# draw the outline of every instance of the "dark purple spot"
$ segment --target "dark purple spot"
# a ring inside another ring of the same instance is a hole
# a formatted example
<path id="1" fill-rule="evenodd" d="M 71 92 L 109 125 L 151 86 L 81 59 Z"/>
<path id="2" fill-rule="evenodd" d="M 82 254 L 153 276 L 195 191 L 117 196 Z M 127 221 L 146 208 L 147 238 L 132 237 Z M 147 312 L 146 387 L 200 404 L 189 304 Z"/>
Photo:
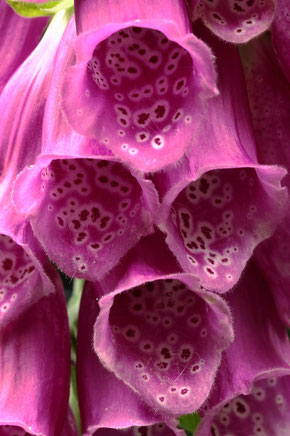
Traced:
<path id="1" fill-rule="evenodd" d="M 187 360 L 191 357 L 191 350 L 187 348 L 183 348 L 185 349 L 182 349 L 181 356 L 182 359 Z"/>
<path id="2" fill-rule="evenodd" d="M 100 217 L 100 213 L 98 208 L 96 207 L 92 207 L 91 212 L 91 218 L 92 222 L 94 222 Z"/>
<path id="3" fill-rule="evenodd" d="M 170 359 L 172 357 L 170 352 L 168 348 L 164 347 L 163 347 L 160 352 L 160 353 L 163 357 L 165 359 Z"/>
<path id="4" fill-rule="evenodd" d="M 130 329 L 127 329 L 125 334 L 126 334 L 127 337 L 134 338 L 136 335 L 135 329 L 134 331 L 132 328 L 128 328 Z"/>
<path id="5" fill-rule="evenodd" d="M 149 63 L 150 62 L 154 64 L 156 64 L 158 61 L 158 56 L 155 55 L 153 56 L 149 59 Z"/>
<path id="6" fill-rule="evenodd" d="M 191 241 L 185 245 L 190 249 L 198 249 L 198 245 L 193 241 Z"/>
<path id="7" fill-rule="evenodd" d="M 156 109 L 154 111 L 156 115 L 156 118 L 160 118 L 164 117 L 165 111 L 165 107 L 162 105 L 158 105 Z"/>
<path id="8" fill-rule="evenodd" d="M 73 219 L 72 222 L 74 226 L 74 229 L 77 230 L 79 229 L 81 225 L 79 220 L 75 219 Z"/>
<path id="9" fill-rule="evenodd" d="M 241 402 L 237 401 L 236 402 L 236 409 L 239 413 L 243 414 L 246 413 L 246 409 L 244 405 Z"/>
<path id="10" fill-rule="evenodd" d="M 2 261 L 2 265 L 3 269 L 7 271 L 8 270 L 10 270 L 13 264 L 12 260 L 8 258 L 7 258 Z"/>
<path id="11" fill-rule="evenodd" d="M 107 225 L 107 224 L 110 219 L 108 216 L 104 216 L 106 217 L 101 218 L 101 222 L 100 225 L 101 229 L 104 229 Z"/>
<path id="12" fill-rule="evenodd" d="M 204 236 L 208 239 L 212 239 L 211 233 L 212 231 L 209 227 L 205 226 L 203 226 L 202 225 L 201 230 Z"/>
<path id="13" fill-rule="evenodd" d="M 87 210 L 82 210 L 80 214 L 79 215 L 80 220 L 82 221 L 86 221 L 89 215 L 89 211 Z"/>
<path id="14" fill-rule="evenodd" d="M 144 113 L 138 114 L 138 116 L 137 123 L 141 125 L 144 125 L 147 120 L 149 119 L 150 115 L 151 114 L 147 113 L 143 112 Z"/>
<path id="15" fill-rule="evenodd" d="M 87 235 L 85 232 L 81 232 L 78 234 L 77 241 L 79 242 L 83 241 Z"/>
<path id="16" fill-rule="evenodd" d="M 134 67 L 129 67 L 127 71 L 130 73 L 135 74 L 137 73 L 137 69 Z"/>
<path id="17" fill-rule="evenodd" d="M 57 217 L 57 218 L 59 225 L 63 227 L 64 225 L 64 221 L 61 217 Z"/>
<path id="18" fill-rule="evenodd" d="M 167 368 L 168 367 L 168 363 L 166 362 L 161 361 L 157 363 L 156 366 L 162 370 Z"/>
<path id="19" fill-rule="evenodd" d="M 139 312 L 137 311 L 141 311 L 143 307 L 142 304 L 138 304 L 140 303 L 136 304 L 132 307 L 133 310 Z"/>
<path id="20" fill-rule="evenodd" d="M 108 178 L 105 176 L 101 176 L 101 178 L 100 176 L 98 180 L 102 183 L 107 183 L 108 182 Z"/>
<path id="21" fill-rule="evenodd" d="M 201 178 L 200 182 L 199 189 L 202 193 L 206 194 L 209 188 L 209 184 L 207 180 L 205 178 Z"/>

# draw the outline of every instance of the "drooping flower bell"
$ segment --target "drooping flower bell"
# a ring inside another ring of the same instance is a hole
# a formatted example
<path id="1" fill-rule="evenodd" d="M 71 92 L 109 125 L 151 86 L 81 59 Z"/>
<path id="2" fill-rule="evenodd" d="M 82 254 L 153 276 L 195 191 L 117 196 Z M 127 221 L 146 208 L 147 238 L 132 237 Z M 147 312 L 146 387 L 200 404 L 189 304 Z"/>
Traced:
<path id="1" fill-rule="evenodd" d="M 218 296 L 201 289 L 197 281 L 187 274 L 183 274 L 172 255 L 165 245 L 163 236 L 157 233 L 142 240 L 119 264 L 113 271 L 100 282 L 95 284 L 95 292 L 99 297 L 100 310 L 94 328 L 94 348 L 103 365 L 133 390 L 139 394 L 145 404 L 169 420 L 183 413 L 189 413 L 198 408 L 208 396 L 219 364 L 222 350 L 226 348 L 232 340 L 231 318 L 227 306 Z"/>
<path id="2" fill-rule="evenodd" d="M 11 431 L 4 426 L 15 426 L 23 428 L 19 434 L 41 434 L 47 436 L 61 433 L 67 412 L 70 375 L 70 340 L 65 300 L 61 282 L 56 271 L 47 263 L 45 271 L 37 270 L 35 263 L 21 246 L 17 246 L 9 237 L 2 235 L 0 247 L 1 262 L 0 307 L 0 340 L 1 344 L 0 357 L 0 434 L 11 435 L 18 434 L 16 430 Z M 30 236 L 26 231 L 26 237 Z"/>
<path id="3" fill-rule="evenodd" d="M 211 52 L 206 45 L 192 34 L 185 4 L 182 0 L 170 1 L 166 8 L 161 0 L 146 5 L 141 0 L 115 2 L 109 4 L 103 1 L 76 1 L 76 20 L 78 35 L 71 48 L 57 101 L 61 100 L 62 108 L 70 125 L 76 132 L 92 137 L 112 151 L 115 155 L 135 168 L 148 172 L 158 170 L 180 159 L 192 144 L 200 124 L 203 100 L 217 93 L 215 85 L 215 74 Z"/>
<path id="4" fill-rule="evenodd" d="M 157 174 L 153 177 L 162 201 L 159 223 L 160 229 L 167 234 L 167 242 L 170 248 L 175 254 L 184 270 L 193 274 L 201 280 L 201 284 L 208 289 L 224 292 L 228 290 L 237 282 L 246 263 L 256 246 L 264 239 L 271 235 L 284 214 L 287 195 L 285 188 L 281 188 L 281 180 L 285 175 L 285 169 L 271 165 L 260 165 L 257 158 L 255 141 L 251 125 L 250 114 L 241 64 L 235 48 L 218 41 L 203 31 L 204 38 L 212 47 L 217 59 L 220 95 L 207 100 L 207 118 L 192 150 L 176 167 Z"/>
<path id="5" fill-rule="evenodd" d="M 204 23 L 211 31 L 224 40 L 235 43 L 244 43 L 257 36 L 261 33 L 268 29 L 274 18 L 276 2 L 278 7 L 280 0 L 226 0 L 188 0 L 191 13 L 193 19 L 202 18 Z"/>

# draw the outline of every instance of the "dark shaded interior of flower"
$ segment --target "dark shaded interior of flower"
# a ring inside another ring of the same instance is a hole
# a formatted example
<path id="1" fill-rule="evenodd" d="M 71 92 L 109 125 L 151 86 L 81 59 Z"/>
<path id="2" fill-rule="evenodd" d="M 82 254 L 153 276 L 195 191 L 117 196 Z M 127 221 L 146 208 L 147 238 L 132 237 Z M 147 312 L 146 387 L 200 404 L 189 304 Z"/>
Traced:
<path id="1" fill-rule="evenodd" d="M 19 427 L 12 426 L 8 425 L 4 425 L 0 427 L 0 435 L 3 436 L 24 436 L 29 435 L 26 431 Z"/>
<path id="2" fill-rule="evenodd" d="M 41 179 L 42 203 L 39 211 L 32 221 L 33 229 L 50 256 L 64 272 L 71 276 L 95 279 L 101 268 L 106 270 L 112 263 L 117 261 L 128 247 L 137 241 L 144 229 L 142 225 L 142 190 L 136 180 L 122 164 L 96 159 L 78 159 L 68 160 L 54 160 L 48 168 L 42 170 Z M 111 243 L 115 247 L 113 251 Z"/>
<path id="3" fill-rule="evenodd" d="M 212 1 L 214 0 L 208 0 L 199 3 L 197 10 L 199 15 L 204 19 L 207 26 L 221 37 L 233 42 L 245 42 L 258 34 L 263 30 L 265 30 L 270 23 L 273 10 L 274 10 L 274 4 L 273 0 L 230 0 L 226 2 L 222 0 Z M 265 23 L 263 28 L 264 21 Z"/>
<path id="4" fill-rule="evenodd" d="M 277 378 L 273 377 L 256 382 L 252 387 L 251 394 L 246 396 L 242 395 L 237 397 L 224 406 L 215 418 L 211 427 L 211 436 L 218 436 L 236 435 L 241 434 L 241 424 L 243 433 L 246 435 L 265 436 L 276 435 L 286 435 L 290 428 L 283 428 L 283 423 L 289 422 L 289 395 L 285 397 L 285 387 L 289 382 L 289 376 Z"/>
<path id="5" fill-rule="evenodd" d="M 177 230 L 181 259 L 183 259 L 183 266 L 199 275 L 202 279 L 205 286 L 211 286 L 214 279 L 228 287 L 228 284 L 235 281 L 255 245 L 267 234 L 268 222 L 267 212 L 270 206 L 270 200 L 262 185 L 254 169 L 248 168 L 230 169 L 216 170 L 205 173 L 197 180 L 189 184 L 178 196 L 174 202 L 171 211 L 171 218 L 173 225 Z"/>
<path id="6" fill-rule="evenodd" d="M 207 317 L 208 309 L 206 303 L 179 280 L 168 279 L 148 283 L 116 296 L 110 314 L 109 321 L 113 337 L 111 346 L 115 348 L 116 361 L 114 371 L 134 388 L 144 395 L 146 400 L 154 404 L 176 413 L 183 413 L 187 411 L 192 411 L 210 386 L 212 374 L 212 359 L 218 359 L 216 349 L 216 341 Z"/>
<path id="7" fill-rule="evenodd" d="M 101 141 L 109 146 L 112 141 L 119 140 L 121 149 L 133 155 L 137 153 L 140 146 L 144 146 L 159 149 L 163 148 L 169 136 L 180 128 L 180 124 L 190 125 L 192 120 L 192 101 L 194 94 L 192 87 L 194 85 L 193 62 L 188 52 L 176 43 L 170 40 L 162 33 L 156 30 L 138 27 L 129 27 L 115 33 L 105 40 L 98 44 L 88 65 L 88 76 L 91 80 L 90 88 L 86 92 L 88 97 L 93 94 L 103 101 L 106 116 L 102 121 L 103 128 Z"/>
<path id="8" fill-rule="evenodd" d="M 9 237 L 5 235 L 0 235 L 0 320 L 2 315 L 13 310 L 15 301 L 18 307 L 19 301 L 29 297 L 29 292 L 23 295 L 22 287 L 24 282 L 28 280 L 34 280 L 36 275 L 36 269 L 27 253 Z"/>
<path id="9" fill-rule="evenodd" d="M 171 430 L 162 422 L 160 423 L 149 426 L 137 426 L 131 427 L 124 429 L 118 429 L 104 428 L 97 430 L 94 434 L 94 436 L 117 436 L 121 434 L 124 436 L 173 436 L 175 433 Z"/>

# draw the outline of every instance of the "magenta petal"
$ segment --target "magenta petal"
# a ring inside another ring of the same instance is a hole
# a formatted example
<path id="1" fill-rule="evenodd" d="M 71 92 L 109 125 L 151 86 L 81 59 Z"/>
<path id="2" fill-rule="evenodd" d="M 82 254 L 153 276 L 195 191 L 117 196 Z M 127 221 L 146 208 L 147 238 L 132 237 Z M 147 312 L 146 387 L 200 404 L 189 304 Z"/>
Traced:
<path id="1" fill-rule="evenodd" d="M 279 377 L 271 376 L 257 381 L 252 386 L 248 395 L 240 395 L 223 405 L 213 418 L 209 428 L 209 424 L 206 418 L 197 431 L 195 436 L 209 436 L 209 429 L 212 436 L 225 436 L 230 434 L 261 435 L 271 435 L 288 436 L 290 425 L 290 415 L 289 411 L 290 403 L 290 376 L 283 376 Z"/>
<path id="2" fill-rule="evenodd" d="M 264 0 L 260 1 L 250 0 L 200 0 L 198 6 L 196 6 L 196 0 L 189 0 L 190 9 L 192 13 L 193 19 L 201 17 L 206 25 L 211 31 L 224 40 L 235 43 L 244 43 L 257 36 L 269 28 L 273 19 L 275 10 L 275 0 Z"/>
<path id="3" fill-rule="evenodd" d="M 61 91 L 62 107 L 72 128 L 77 132 L 92 137 L 112 151 L 115 155 L 141 171 L 156 171 L 180 159 L 190 145 L 200 123 L 199 111 L 204 99 L 217 93 L 215 82 L 215 73 L 210 50 L 204 43 L 189 32 L 189 24 L 184 15 L 184 5 L 178 2 L 172 2 L 165 12 L 161 2 L 155 2 L 154 7 L 162 16 L 162 20 L 158 20 L 158 14 L 151 20 L 152 9 L 136 1 L 136 8 L 126 15 L 121 1 L 112 6 L 99 1 L 94 3 L 89 15 L 83 14 L 91 25 L 83 26 L 87 31 L 81 34 L 74 43 L 77 60 L 73 62 L 74 51 L 62 61 L 67 62 Z M 85 12 L 87 4 L 83 2 L 79 8 Z M 92 29 L 91 17 L 95 17 L 95 23 Z M 122 12 L 117 21 L 117 10 Z"/>
<path id="4" fill-rule="evenodd" d="M 26 165 L 30 165 L 34 163 L 40 150 L 43 115 L 51 73 L 51 69 L 54 57 L 58 44 L 66 23 L 66 21 L 61 14 L 55 17 L 38 46 L 20 67 L 7 84 L 1 95 L 0 100 L 1 123 L 0 128 L 0 169 L 1 179 L 0 190 L 1 196 L 6 190 L 17 174 Z"/>
<path id="5" fill-rule="evenodd" d="M 67 410 L 69 387 L 70 357 L 69 333 L 63 289 L 55 272 L 54 282 L 57 289 L 55 294 L 43 298 L 20 315 L 1 330 L 0 369 L 0 424 L 5 425 L 11 425 L 21 427 L 30 433 L 39 435 L 52 436 L 59 434 L 63 426 Z"/>
<path id="6" fill-rule="evenodd" d="M 91 280 L 97 280 L 109 271 L 129 249 L 137 243 L 141 237 L 153 232 L 153 221 L 159 204 L 156 192 L 152 182 L 143 178 L 139 175 L 134 176 L 123 164 L 110 159 L 101 159 L 99 155 L 89 159 L 62 159 L 54 160 L 50 158 L 46 165 L 41 161 L 31 169 L 25 169 L 16 182 L 14 199 L 21 212 L 32 214 L 31 221 L 34 232 L 49 256 L 66 274 Z"/>
<path id="7" fill-rule="evenodd" d="M 290 38 L 290 34 L 289 30 L 290 26 L 290 11 L 289 2 L 286 0 L 278 0 L 276 3 L 275 17 L 271 28 L 273 41 L 279 61 L 284 73 L 290 83 L 290 56 L 289 52 Z"/>
<path id="8" fill-rule="evenodd" d="M 82 33 L 87 32 L 108 24 L 119 23 L 124 23 L 138 19 L 150 22 L 170 21 L 174 22 L 182 33 L 187 33 L 191 30 L 188 18 L 186 5 L 184 0 L 169 0 L 165 9 L 162 0 L 156 0 L 152 3 L 144 2 L 144 0 L 131 0 L 129 4 L 127 0 L 120 0 L 117 2 L 110 2 L 110 4 L 105 0 L 75 0 L 76 20 L 78 33 Z"/>
<path id="9" fill-rule="evenodd" d="M 84 435 L 92 435 L 98 429 L 104 427 L 110 427 L 106 432 L 114 432 L 113 428 L 125 428 L 134 425 L 148 425 L 159 421 L 162 419 L 160 415 L 151 411 L 135 393 L 112 373 L 105 369 L 92 349 L 93 333 L 93 328 L 99 309 L 96 299 L 97 295 L 92 285 L 87 281 L 83 293 L 80 309 L 78 329 L 77 370 L 78 392 L 83 432 Z"/>
<path id="10" fill-rule="evenodd" d="M 271 290 L 260 269 L 254 262 L 250 261 L 243 276 L 234 290 L 226 295 L 226 299 L 231 309 L 234 322 L 235 340 L 224 353 L 222 362 L 217 375 L 216 382 L 207 405 L 203 407 L 203 414 L 205 415 L 196 436 L 208 436 L 213 418 L 218 414 L 212 432 L 221 436 L 236 429 L 228 424 L 228 431 L 218 432 L 223 422 L 227 425 L 228 421 L 223 412 L 232 411 L 231 419 L 234 424 L 238 418 L 244 417 L 246 422 L 249 409 L 247 405 L 249 399 L 251 404 L 255 404 L 255 408 L 251 408 L 250 412 L 260 412 L 263 408 L 264 420 L 270 428 L 265 428 L 266 434 L 273 435 L 280 434 L 278 430 L 281 420 L 285 420 L 286 428 L 289 428 L 289 412 L 280 414 L 281 410 L 281 405 L 279 397 L 275 407 L 272 406 L 279 393 L 285 396 L 285 402 L 289 401 L 289 377 L 281 379 L 277 387 L 286 386 L 279 392 L 272 389 L 275 384 L 275 378 L 289 374 L 289 339 L 284 325 L 275 307 L 273 296 Z M 242 397 L 241 404 L 245 406 L 240 408 L 236 398 L 231 404 L 231 407 L 225 406 L 233 399 L 242 394 L 248 396 Z M 260 387 L 261 396 L 258 389 L 252 389 L 253 383 L 261 379 L 268 379 L 268 382 L 258 382 L 256 388 Z M 248 427 L 242 428 L 245 434 L 251 434 Z M 251 391 L 254 398 L 248 397 Z M 252 425 L 256 424 L 251 416 Z M 266 392 L 262 391 L 266 387 Z"/>
<path id="11" fill-rule="evenodd" d="M 268 38 L 264 38 L 251 43 L 243 53 L 247 63 L 245 72 L 247 81 L 249 97 L 253 118 L 253 125 L 256 137 L 258 155 L 261 162 L 268 164 L 281 164 L 290 170 L 290 157 L 289 146 L 290 128 L 289 123 L 290 101 L 290 86 L 281 71 Z M 289 290 L 290 282 L 289 275 L 290 217 L 289 202 L 287 215 L 272 237 L 265 241 L 256 251 L 256 257 L 269 282 L 281 316 L 285 323 L 290 324 L 290 313 Z M 285 186 L 290 187 L 289 173 L 283 181 Z"/>
<path id="12" fill-rule="evenodd" d="M 170 248 L 176 255 L 184 270 L 193 274 L 201 280 L 201 284 L 208 289 L 224 292 L 231 288 L 237 281 L 255 246 L 273 233 L 276 225 L 283 217 L 287 195 L 280 182 L 286 172 L 280 167 L 259 165 L 255 153 L 255 146 L 245 88 L 240 62 L 235 48 L 216 41 L 211 38 L 210 43 L 214 48 L 218 63 L 220 96 L 208 100 L 206 121 L 196 141 L 199 147 L 193 147 L 189 155 L 179 166 L 153 177 L 163 201 L 159 224 L 160 228 L 167 233 L 167 241 Z"/>
<path id="13" fill-rule="evenodd" d="M 0 56 L 1 60 L 0 83 L 0 94 L 8 80 L 17 68 L 26 58 L 36 46 L 40 40 L 42 32 L 43 32 L 48 20 L 46 17 L 42 17 L 34 19 L 29 19 L 21 17 L 13 11 L 13 9 L 4 1 L 0 1 L 0 29 L 1 37 Z"/>
<path id="14" fill-rule="evenodd" d="M 44 296 L 56 292 L 50 278 L 47 274 L 51 269 L 49 261 L 45 256 L 34 237 L 29 224 L 25 224 L 22 232 L 15 237 L 15 235 L 8 236 L 10 233 L 6 226 L 4 234 L 2 228 L 0 223 L 0 326 L 2 327 L 12 320 L 17 318 L 21 312 Z"/>
<path id="15" fill-rule="evenodd" d="M 189 275 L 180 273 L 172 255 L 168 250 L 161 235 L 155 234 L 144 239 L 128 255 L 98 286 L 100 290 L 106 294 L 99 300 L 100 312 L 95 325 L 94 347 L 103 364 L 127 385 L 137 392 L 147 404 L 155 410 L 159 411 L 168 419 L 183 413 L 189 413 L 198 408 L 209 394 L 220 359 L 221 352 L 232 341 L 231 321 L 227 307 L 219 297 L 202 290 L 196 281 Z"/>

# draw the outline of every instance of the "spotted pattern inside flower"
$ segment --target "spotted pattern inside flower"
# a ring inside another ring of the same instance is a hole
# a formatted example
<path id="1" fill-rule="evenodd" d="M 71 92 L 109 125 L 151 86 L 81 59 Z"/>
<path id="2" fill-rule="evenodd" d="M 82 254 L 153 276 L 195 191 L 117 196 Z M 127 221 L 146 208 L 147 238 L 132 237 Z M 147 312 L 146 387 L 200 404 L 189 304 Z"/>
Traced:
<path id="1" fill-rule="evenodd" d="M 287 434 L 286 430 L 289 429 L 289 393 L 287 397 L 287 386 L 289 386 L 289 376 L 285 376 L 277 379 L 273 377 L 256 382 L 253 386 L 250 395 L 242 395 L 237 397 L 224 406 L 216 416 L 211 426 L 211 436 L 237 436 L 241 434 L 241 427 L 244 435 L 260 436 L 281 435 Z"/>
<path id="2" fill-rule="evenodd" d="M 33 229 L 49 255 L 63 271 L 70 275 L 95 280 L 99 274 L 106 272 L 128 249 L 138 241 L 145 229 L 142 191 L 140 186 L 131 174 L 121 164 L 104 160 L 84 159 L 65 160 L 54 160 L 48 168 L 43 168 L 41 175 L 41 183 L 42 201 L 40 211 L 32 220 Z"/>
<path id="3" fill-rule="evenodd" d="M 197 386 L 201 396 L 206 395 L 206 391 L 211 385 L 215 364 L 213 360 L 217 359 L 218 333 L 213 333 L 213 326 L 216 321 L 216 315 L 211 313 L 211 320 L 208 319 L 208 308 L 206 303 L 179 280 L 167 279 L 147 283 L 116 296 L 110 314 L 109 322 L 111 327 L 112 341 L 111 345 L 115 350 L 116 361 L 114 371 L 118 376 L 135 389 L 154 407 L 173 411 L 180 414 L 198 407 L 200 399 L 196 395 Z"/>
<path id="4" fill-rule="evenodd" d="M 263 32 L 272 22 L 275 4 L 273 0 L 200 0 L 196 10 L 197 15 L 201 16 L 208 27 L 215 33 L 224 39 L 235 43 L 245 42 Z"/>
<path id="5" fill-rule="evenodd" d="M 29 288 L 33 288 L 33 284 L 38 276 L 35 266 L 26 252 L 9 237 L 5 235 L 0 235 L 0 321 L 7 314 L 16 310 L 19 305 L 23 304 L 24 300 L 30 297 Z M 25 282 L 25 294 L 23 291 L 23 285 Z"/>
<path id="6" fill-rule="evenodd" d="M 116 436 L 120 435 L 127 436 L 174 436 L 175 434 L 165 423 L 161 422 L 150 426 L 136 426 L 123 429 L 115 429 L 107 428 L 109 429 L 103 428 L 98 430 L 95 434 L 95 436 Z"/>
<path id="7" fill-rule="evenodd" d="M 88 75 L 95 86 L 91 87 L 86 91 L 89 99 L 93 94 L 102 98 L 106 105 L 106 116 L 102 121 L 102 133 L 101 142 L 108 146 L 117 140 L 120 144 L 120 151 L 132 155 L 137 154 L 139 150 L 145 147 L 157 151 L 163 148 L 181 127 L 188 130 L 192 120 L 192 100 L 194 96 L 192 89 L 194 78 L 194 69 L 192 60 L 188 52 L 176 43 L 167 39 L 164 34 L 156 30 L 138 27 L 130 27 L 116 32 L 104 41 L 98 44 L 88 65 Z"/>
<path id="8" fill-rule="evenodd" d="M 2 425 L 1 428 L 1 436 L 25 436 L 30 434 L 26 432 L 26 431 L 19 427 L 12 426 L 8 425 Z"/>
<path id="9" fill-rule="evenodd" d="M 174 202 L 171 211 L 171 220 L 176 240 L 180 248 L 179 259 L 186 270 L 193 272 L 202 279 L 202 283 L 206 288 L 219 287 L 224 287 L 228 288 L 230 284 L 234 284 L 240 274 L 242 268 L 260 237 L 267 231 L 268 225 L 265 211 L 269 202 L 269 198 L 262 186 L 254 169 L 245 168 L 243 169 L 231 169 L 211 171 L 202 175 L 199 179 L 189 184 L 178 196 Z"/>

